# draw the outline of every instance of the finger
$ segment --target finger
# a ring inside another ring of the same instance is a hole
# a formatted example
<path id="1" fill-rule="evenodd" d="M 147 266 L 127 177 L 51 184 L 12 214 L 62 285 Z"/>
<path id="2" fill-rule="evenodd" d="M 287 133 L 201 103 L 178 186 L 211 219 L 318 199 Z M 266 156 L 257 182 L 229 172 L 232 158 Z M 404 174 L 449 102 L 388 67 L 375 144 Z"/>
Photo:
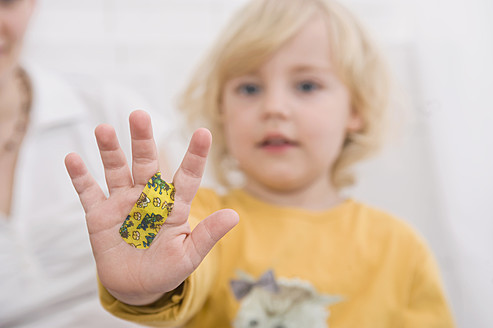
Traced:
<path id="1" fill-rule="evenodd" d="M 85 212 L 87 213 L 95 206 L 99 204 L 106 199 L 106 197 L 100 187 L 92 176 L 88 171 L 85 165 L 79 155 L 75 153 L 70 153 L 65 158 L 65 165 L 74 187 L 78 195 Z"/>
<path id="2" fill-rule="evenodd" d="M 239 222 L 239 216 L 234 210 L 228 209 L 224 209 L 214 213 L 199 223 L 192 232 L 188 241 L 187 250 L 194 267 L 197 267 L 203 259 L 217 242 Z"/>
<path id="3" fill-rule="evenodd" d="M 191 203 L 200 184 L 206 163 L 207 157 L 211 144 L 212 137 L 210 133 L 207 129 L 198 129 L 193 135 L 186 153 L 181 164 L 174 177 L 174 183 L 177 189 L 176 196 L 186 203 Z"/>
<path id="4" fill-rule="evenodd" d="M 167 224 L 181 224 L 187 220 L 191 203 L 199 187 L 204 170 L 208 153 L 211 145 L 211 133 L 206 129 L 199 129 L 193 134 L 187 151 L 180 166 L 175 175 L 173 182 L 176 188 L 175 197 L 175 202 L 171 216 L 167 220 Z"/>
<path id="5" fill-rule="evenodd" d="M 132 143 L 132 172 L 135 185 L 145 185 L 148 181 L 159 169 L 159 164 L 156 146 L 153 136 L 151 120 L 150 116 L 144 111 L 139 110 L 132 112 L 129 118 Z"/>
<path id="6" fill-rule="evenodd" d="M 125 155 L 119 144 L 114 128 L 107 124 L 100 124 L 95 130 L 95 134 L 104 168 L 106 182 L 109 190 L 110 194 L 119 189 L 132 187 L 133 183 L 132 179 Z"/>

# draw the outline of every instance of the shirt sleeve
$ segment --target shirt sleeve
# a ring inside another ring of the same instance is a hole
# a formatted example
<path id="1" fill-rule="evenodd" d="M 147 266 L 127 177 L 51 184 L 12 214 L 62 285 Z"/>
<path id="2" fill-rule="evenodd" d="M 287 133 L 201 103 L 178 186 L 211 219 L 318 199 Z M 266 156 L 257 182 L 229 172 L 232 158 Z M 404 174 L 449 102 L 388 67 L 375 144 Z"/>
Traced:
<path id="1" fill-rule="evenodd" d="M 415 266 L 415 272 L 411 287 L 408 309 L 404 315 L 405 327 L 440 328 L 446 328 L 455 327 L 454 321 L 443 290 L 439 273 L 438 267 L 433 257 L 431 252 L 423 242 L 419 241 L 417 248 L 417 254 Z"/>
<path id="2" fill-rule="evenodd" d="M 112 314 L 122 319 L 153 327 L 177 327 L 185 324 L 199 312 L 203 306 L 215 284 L 216 271 L 219 261 L 219 252 L 216 250 L 217 244 L 205 258 L 199 266 L 177 289 L 165 294 L 157 301 L 147 306 L 133 306 L 121 302 L 114 297 L 99 283 L 100 300 L 104 308 Z M 214 210 L 211 206 L 213 204 L 218 204 L 215 193 L 208 191 L 199 191 L 194 201 L 192 215 L 189 220 L 192 228 L 196 226 L 202 218 L 199 219 L 194 213 L 207 213 Z M 201 204 L 209 204 L 204 207 Z M 209 198 L 208 202 L 205 200 Z"/>

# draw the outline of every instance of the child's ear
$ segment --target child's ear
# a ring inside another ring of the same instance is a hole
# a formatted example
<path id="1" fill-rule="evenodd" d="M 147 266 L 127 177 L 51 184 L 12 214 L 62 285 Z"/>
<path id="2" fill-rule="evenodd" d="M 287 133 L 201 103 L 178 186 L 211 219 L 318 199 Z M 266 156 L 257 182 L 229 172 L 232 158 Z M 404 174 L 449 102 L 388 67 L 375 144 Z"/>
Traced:
<path id="1" fill-rule="evenodd" d="M 347 132 L 357 132 L 363 129 L 364 123 L 362 116 L 355 110 L 353 108 L 348 119 L 346 130 L 347 128 Z"/>

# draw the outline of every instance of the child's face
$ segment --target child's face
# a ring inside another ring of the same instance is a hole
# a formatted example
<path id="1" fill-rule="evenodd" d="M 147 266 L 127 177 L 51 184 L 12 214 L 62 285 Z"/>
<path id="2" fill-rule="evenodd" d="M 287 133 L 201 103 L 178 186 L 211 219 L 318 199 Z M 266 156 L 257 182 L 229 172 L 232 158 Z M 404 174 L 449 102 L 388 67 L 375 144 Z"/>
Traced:
<path id="1" fill-rule="evenodd" d="M 300 190 L 315 186 L 319 188 L 331 188 L 330 177 L 331 169 L 340 152 L 347 130 L 357 130 L 361 124 L 359 118 L 352 113 L 349 91 L 335 73 L 335 69 L 330 59 L 330 48 L 328 32 L 323 19 L 319 18 L 311 21 L 291 40 L 281 48 L 255 72 L 229 80 L 225 85 L 222 96 L 222 110 L 226 141 L 230 154 L 238 160 L 240 167 L 247 177 L 247 187 L 262 188 L 278 191 L 289 191 Z"/>

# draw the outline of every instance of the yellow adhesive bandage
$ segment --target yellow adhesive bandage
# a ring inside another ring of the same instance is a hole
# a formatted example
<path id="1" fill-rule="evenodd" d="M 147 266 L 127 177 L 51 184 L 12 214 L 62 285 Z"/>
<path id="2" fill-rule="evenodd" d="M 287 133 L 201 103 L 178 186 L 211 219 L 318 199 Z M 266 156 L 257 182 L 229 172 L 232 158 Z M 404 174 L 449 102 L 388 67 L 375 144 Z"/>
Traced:
<path id="1" fill-rule="evenodd" d="M 148 248 L 156 236 L 172 209 L 174 202 L 175 188 L 173 184 L 165 182 L 161 177 L 161 173 L 157 172 L 147 183 L 137 202 L 132 209 L 119 230 L 120 234 L 125 241 L 132 246 L 137 248 L 144 249 Z"/>

